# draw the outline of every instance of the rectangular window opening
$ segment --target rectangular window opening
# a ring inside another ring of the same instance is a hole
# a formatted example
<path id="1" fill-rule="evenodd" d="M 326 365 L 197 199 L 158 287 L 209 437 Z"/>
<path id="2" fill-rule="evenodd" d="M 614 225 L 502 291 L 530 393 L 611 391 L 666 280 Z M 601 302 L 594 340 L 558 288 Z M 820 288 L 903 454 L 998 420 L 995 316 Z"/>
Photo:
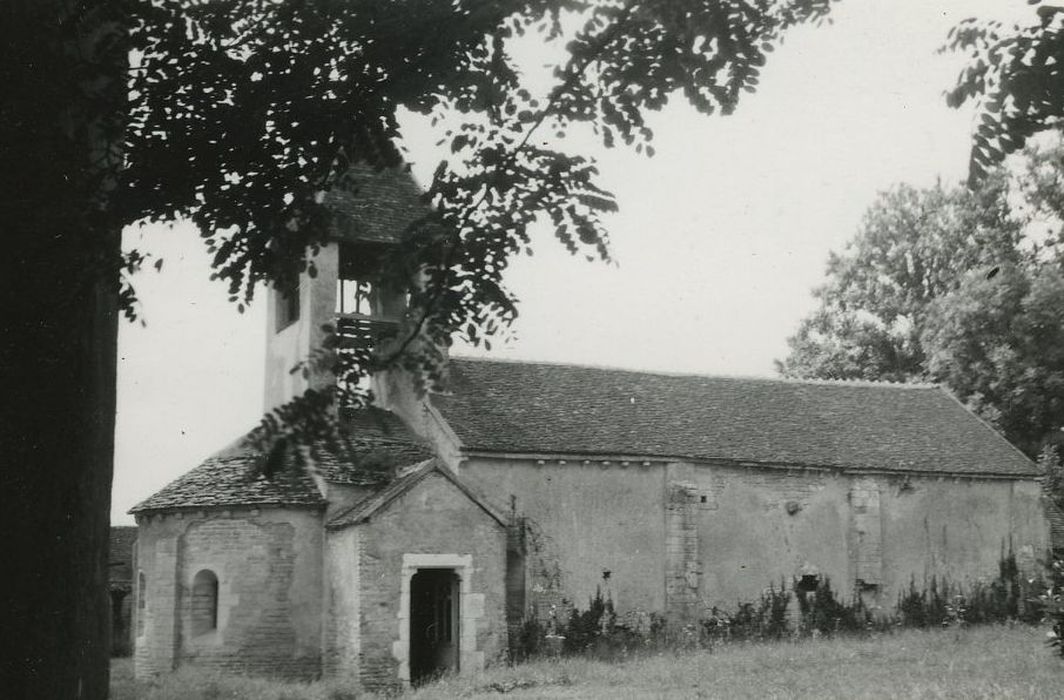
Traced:
<path id="1" fill-rule="evenodd" d="M 287 291 L 276 290 L 276 331 L 280 332 L 300 319 L 300 297 L 298 285 L 292 289 Z"/>

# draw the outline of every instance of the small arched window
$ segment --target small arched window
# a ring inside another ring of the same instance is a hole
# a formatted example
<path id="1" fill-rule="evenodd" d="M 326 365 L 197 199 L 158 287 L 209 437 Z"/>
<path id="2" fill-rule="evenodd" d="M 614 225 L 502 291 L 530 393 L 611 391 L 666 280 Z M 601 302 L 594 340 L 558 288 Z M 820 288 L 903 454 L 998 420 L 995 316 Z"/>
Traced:
<path id="1" fill-rule="evenodd" d="M 191 615 L 191 631 L 193 635 L 200 635 L 216 629 L 218 620 L 218 578 L 211 570 L 202 570 L 195 575 L 192 588 Z"/>

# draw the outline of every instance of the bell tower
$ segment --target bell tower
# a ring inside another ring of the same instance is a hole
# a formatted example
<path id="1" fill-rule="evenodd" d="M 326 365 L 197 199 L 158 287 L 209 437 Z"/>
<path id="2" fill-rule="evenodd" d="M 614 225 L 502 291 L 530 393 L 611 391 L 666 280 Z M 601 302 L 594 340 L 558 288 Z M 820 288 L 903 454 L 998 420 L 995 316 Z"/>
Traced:
<path id="1" fill-rule="evenodd" d="M 375 170 L 369 166 L 360 165 L 352 167 L 355 192 L 333 190 L 324 200 L 336 216 L 328 245 L 323 245 L 314 260 L 317 275 L 301 274 L 298 288 L 287 294 L 274 289 L 268 291 L 265 407 L 268 411 L 311 389 L 326 389 L 337 379 L 328 369 L 313 368 L 308 376 L 291 370 L 322 346 L 327 334 L 322 328 L 327 325 L 334 326 L 341 340 L 376 343 L 396 333 L 406 305 L 406 292 L 380 279 L 382 257 L 398 246 L 409 224 L 424 215 L 427 207 L 420 201 L 421 189 L 405 169 Z"/>

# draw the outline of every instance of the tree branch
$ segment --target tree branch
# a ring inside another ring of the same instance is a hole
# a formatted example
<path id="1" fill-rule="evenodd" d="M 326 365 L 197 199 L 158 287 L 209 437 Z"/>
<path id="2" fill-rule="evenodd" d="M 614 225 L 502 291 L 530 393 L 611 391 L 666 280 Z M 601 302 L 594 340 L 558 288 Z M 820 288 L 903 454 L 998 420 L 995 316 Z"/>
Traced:
<path id="1" fill-rule="evenodd" d="M 516 148 L 509 151 L 494 169 L 492 177 L 496 178 L 507 168 L 513 164 L 518 156 L 527 146 L 529 140 L 551 114 L 566 91 L 570 90 L 592 62 L 600 59 L 601 54 L 614 39 L 626 22 L 630 19 L 638 0 L 630 0 L 610 28 L 601 34 L 597 48 L 582 60 L 578 67 L 574 66 L 576 59 L 571 57 L 565 71 L 568 77 L 553 89 L 547 103 L 525 133 Z M 436 283 L 434 292 L 423 309 L 414 327 L 397 349 L 390 353 L 381 363 L 383 367 L 391 367 L 406 351 L 422 331 L 427 320 L 436 310 L 444 288 L 443 283 Z M 487 198 L 492 186 L 489 181 L 474 204 L 465 210 L 466 214 L 460 224 L 466 224 Z M 452 237 L 454 241 L 445 251 L 440 269 L 448 270 L 453 263 L 453 255 L 457 251 L 460 234 L 456 231 Z"/>

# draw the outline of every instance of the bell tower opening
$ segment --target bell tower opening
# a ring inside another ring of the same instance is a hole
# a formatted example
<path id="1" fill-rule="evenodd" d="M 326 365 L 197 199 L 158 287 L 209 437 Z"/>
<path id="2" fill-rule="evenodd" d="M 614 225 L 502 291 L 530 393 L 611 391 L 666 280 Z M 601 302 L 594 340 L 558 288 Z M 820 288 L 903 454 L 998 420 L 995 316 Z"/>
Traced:
<path id="1" fill-rule="evenodd" d="M 341 242 L 338 247 L 338 273 L 336 278 L 334 311 L 338 353 L 363 354 L 380 350 L 383 345 L 396 336 L 404 308 L 405 296 L 382 277 L 383 261 L 389 246 L 380 243 L 362 242 Z M 370 383 L 369 377 L 363 382 Z"/>
<path id="2" fill-rule="evenodd" d="M 415 281 L 390 279 L 385 270 L 385 262 L 411 233 L 407 228 L 431 210 L 421 200 L 421 190 L 409 172 L 399 167 L 376 170 L 362 163 L 351 167 L 351 182 L 331 189 L 322 202 L 333 214 L 326 242 L 317 248 L 312 261 L 314 268 L 301 274 L 291 290 L 274 290 L 268 295 L 265 410 L 270 411 L 311 389 L 324 390 L 337 386 L 336 366 L 331 355 L 321 353 L 331 332 L 335 333 L 334 351 L 340 355 L 351 354 L 363 365 L 372 352 L 380 352 L 396 336 L 407 305 L 407 287 Z M 379 402 L 393 382 L 384 375 L 359 381 L 359 388 L 372 387 Z"/>
<path id="3" fill-rule="evenodd" d="M 310 389 L 324 390 L 338 381 L 331 363 L 315 360 L 328 336 L 328 328 L 335 329 L 335 352 L 368 355 L 396 336 L 406 303 L 406 295 L 399 284 L 383 279 L 383 259 L 394 243 L 338 240 L 321 247 L 313 260 L 316 274 L 303 273 L 292 290 L 272 290 L 269 295 L 265 410 L 271 410 Z M 293 368 L 306 361 L 307 372 L 292 372 Z"/>

